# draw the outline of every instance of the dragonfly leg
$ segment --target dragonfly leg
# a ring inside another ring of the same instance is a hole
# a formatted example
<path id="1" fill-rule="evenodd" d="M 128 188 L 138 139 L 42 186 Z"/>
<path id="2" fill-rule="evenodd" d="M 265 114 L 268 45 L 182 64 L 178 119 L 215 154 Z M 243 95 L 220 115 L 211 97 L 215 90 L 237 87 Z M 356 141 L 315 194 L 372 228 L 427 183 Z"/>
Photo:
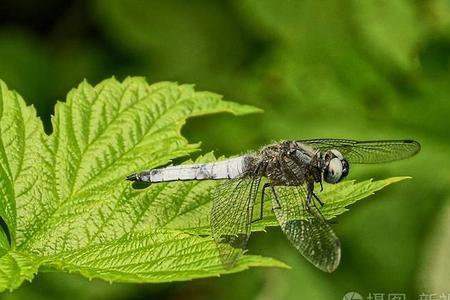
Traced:
<path id="1" fill-rule="evenodd" d="M 270 186 L 270 187 L 272 191 L 272 193 L 277 204 L 277 206 L 272 208 L 272 211 L 276 209 L 281 209 L 281 205 L 277 195 L 273 186 Z"/>
<path id="2" fill-rule="evenodd" d="M 323 215 L 321 210 L 319 209 L 314 201 L 312 201 L 312 205 L 316 208 L 319 214 L 320 214 L 324 221 L 328 223 L 329 224 L 337 224 L 337 221 L 334 220 L 334 221 L 327 220 Z M 314 192 L 311 192 L 312 197 L 314 197 L 318 202 L 323 208 L 324 204 L 318 197 Z"/>
<path id="3" fill-rule="evenodd" d="M 317 201 L 320 205 L 322 208 L 324 206 L 324 202 L 321 201 L 317 195 L 313 192 L 312 191 L 312 195 Z"/>
<path id="4" fill-rule="evenodd" d="M 260 216 L 256 219 L 251 222 L 252 223 L 259 221 L 263 219 L 264 211 L 264 206 L 265 190 L 272 186 L 268 183 L 265 183 L 263 186 L 262 190 L 261 201 L 260 212 Z M 273 190 L 273 187 L 272 188 Z"/>
<path id="5" fill-rule="evenodd" d="M 314 184 L 313 182 L 309 182 L 307 186 L 308 193 L 307 198 L 307 203 L 311 205 L 312 203 L 315 207 L 315 203 L 312 200 L 313 197 L 320 205 L 322 207 L 324 206 L 324 202 L 322 202 L 319 198 L 314 192 Z"/>
<path id="6" fill-rule="evenodd" d="M 266 183 L 263 185 L 262 192 L 260 207 L 260 214 L 258 218 L 251 221 L 251 223 L 254 223 L 263 219 L 264 203 L 264 192 L 267 187 L 268 183 Z"/>
<path id="7" fill-rule="evenodd" d="M 308 191 L 306 205 L 306 210 L 309 211 L 311 210 L 309 209 L 315 208 L 325 222 L 330 223 L 334 223 L 336 222 L 331 222 L 324 217 L 321 210 L 316 204 L 313 200 L 312 198 L 314 198 L 320 205 L 322 207 L 325 205 L 313 191 L 314 187 L 314 185 L 313 183 L 309 183 L 307 187 Z"/>
<path id="8" fill-rule="evenodd" d="M 309 206 L 315 203 L 312 203 L 312 197 L 314 194 L 313 189 L 314 191 L 314 183 L 312 182 L 308 182 L 307 185 L 307 197 L 306 201 L 308 207 Z"/>

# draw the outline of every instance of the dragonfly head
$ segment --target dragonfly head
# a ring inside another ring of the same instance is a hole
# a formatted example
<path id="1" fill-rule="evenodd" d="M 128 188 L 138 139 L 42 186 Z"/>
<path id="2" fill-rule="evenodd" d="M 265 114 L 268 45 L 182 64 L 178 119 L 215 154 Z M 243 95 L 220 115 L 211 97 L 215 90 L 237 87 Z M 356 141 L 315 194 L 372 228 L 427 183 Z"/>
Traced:
<path id="1" fill-rule="evenodd" d="M 324 158 L 324 166 L 322 171 L 325 182 L 334 184 L 337 183 L 347 176 L 349 172 L 349 166 L 348 162 L 338 150 L 333 149 L 326 152 Z"/>

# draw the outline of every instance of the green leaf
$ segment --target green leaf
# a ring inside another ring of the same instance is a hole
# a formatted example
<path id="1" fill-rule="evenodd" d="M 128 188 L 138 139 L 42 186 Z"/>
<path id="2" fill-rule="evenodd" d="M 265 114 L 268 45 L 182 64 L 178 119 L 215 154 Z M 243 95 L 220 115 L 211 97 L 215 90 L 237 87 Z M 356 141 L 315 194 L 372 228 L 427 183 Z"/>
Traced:
<path id="1" fill-rule="evenodd" d="M 187 272 L 165 253 L 159 253 L 166 272 L 176 274 L 166 280 L 184 280 L 196 277 L 216 275 L 227 272 L 234 272 L 253 266 L 279 266 L 284 265 L 272 259 L 249 256 L 233 269 L 226 271 L 214 261 L 205 258 L 216 255 L 213 241 L 206 239 L 199 243 L 200 238 L 161 226 L 154 227 L 153 218 L 146 219 L 149 201 L 130 206 L 133 201 L 149 200 L 155 188 L 144 192 L 136 191 L 123 179 L 131 172 L 169 163 L 173 159 L 184 156 L 198 149 L 198 144 L 189 144 L 180 134 L 181 127 L 189 117 L 218 112 L 230 112 L 237 115 L 260 111 L 258 109 L 221 100 L 221 96 L 207 92 L 195 92 L 192 86 L 166 82 L 149 85 L 141 78 L 130 78 L 121 83 L 111 78 L 94 87 L 85 82 L 68 94 L 66 103 L 57 103 L 53 120 L 54 132 L 49 136 L 45 135 L 41 123 L 32 107 L 27 107 L 21 97 L 1 83 L 0 119 L 1 137 L 0 144 L 1 198 L 0 215 L 5 222 L 11 235 L 12 243 L 11 250 L 3 256 L 0 269 L 5 275 L 0 284 L 0 290 L 17 288 L 24 279 L 31 279 L 40 266 L 78 271 L 105 279 L 128 281 L 164 281 L 163 270 L 144 273 L 144 265 L 127 269 L 123 267 L 104 264 L 102 272 L 95 273 L 94 265 L 90 270 L 89 263 L 94 260 L 87 253 L 98 256 L 106 254 L 103 247 L 118 247 L 123 244 L 127 251 L 118 257 L 123 261 L 140 256 L 145 258 L 142 248 L 136 239 L 164 250 L 171 243 L 174 253 L 183 252 L 191 264 L 198 265 L 197 269 Z M 6 236 L 2 236 L 2 244 L 8 248 Z M 147 256 L 149 265 L 157 256 Z"/>
<path id="2" fill-rule="evenodd" d="M 0 290 L 17 288 L 25 280 L 31 280 L 39 268 L 76 272 L 90 278 L 95 277 L 110 281 L 135 282 L 163 282 L 211 276 L 240 271 L 253 266 L 288 267 L 283 263 L 271 258 L 249 255 L 245 255 L 233 269 L 225 270 L 219 260 L 215 243 L 209 235 L 209 213 L 211 202 L 210 190 L 219 182 L 184 182 L 155 184 L 144 190 L 135 190 L 124 178 L 130 173 L 163 165 L 198 150 L 198 144 L 190 144 L 179 132 L 188 117 L 220 112 L 228 112 L 238 115 L 260 111 L 255 108 L 224 101 L 218 95 L 207 92 L 195 92 L 192 86 L 165 82 L 149 85 L 141 78 L 128 78 L 122 83 L 110 78 L 94 87 L 85 82 L 69 92 L 66 103 L 57 103 L 53 121 L 54 132 L 49 136 L 44 133 L 41 123 L 32 107 L 28 107 L 17 93 L 8 90 L 5 84 L 1 83 L 0 120 L 1 137 L 0 142 L 1 198 L 0 215 L 7 225 L 11 238 L 11 247 L 4 231 L 0 237 L 1 252 L 0 263 Z M 323 198 L 327 203 L 323 211 L 328 216 L 334 216 L 345 211 L 344 207 L 399 179 L 394 178 L 383 181 L 341 184 L 336 186 L 328 186 Z M 210 152 L 197 161 L 215 161 L 215 157 Z M 254 229 L 259 231 L 270 220 L 269 216 Z"/>

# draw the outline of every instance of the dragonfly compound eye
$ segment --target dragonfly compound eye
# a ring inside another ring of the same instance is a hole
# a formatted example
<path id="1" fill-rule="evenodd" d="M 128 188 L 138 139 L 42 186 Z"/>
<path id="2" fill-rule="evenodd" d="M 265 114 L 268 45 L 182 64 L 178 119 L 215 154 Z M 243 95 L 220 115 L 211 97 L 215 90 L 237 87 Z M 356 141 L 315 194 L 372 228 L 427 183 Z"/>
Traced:
<path id="1" fill-rule="evenodd" d="M 338 150 L 334 149 L 329 151 L 333 154 L 333 155 L 341 160 L 343 160 L 343 155 Z"/>
<path id="2" fill-rule="evenodd" d="M 342 175 L 341 180 L 347 176 L 349 172 L 350 167 L 348 161 L 344 159 L 340 161 L 342 162 L 342 167 L 343 168 L 342 173 Z"/>
<path id="3" fill-rule="evenodd" d="M 332 159 L 331 159 L 327 168 L 324 175 L 325 175 L 325 181 L 329 183 L 335 183 L 339 182 L 342 177 L 343 171 L 343 165 L 340 159 L 336 157 Z"/>

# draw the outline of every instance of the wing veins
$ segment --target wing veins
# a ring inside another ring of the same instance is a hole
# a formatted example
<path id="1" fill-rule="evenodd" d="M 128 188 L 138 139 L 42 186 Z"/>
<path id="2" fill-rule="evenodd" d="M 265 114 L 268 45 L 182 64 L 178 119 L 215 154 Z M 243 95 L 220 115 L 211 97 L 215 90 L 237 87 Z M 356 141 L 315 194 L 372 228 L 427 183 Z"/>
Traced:
<path id="1" fill-rule="evenodd" d="M 219 255 L 223 265 L 228 269 L 234 266 L 241 255 L 245 252 L 251 230 L 251 221 L 254 205 L 261 180 L 261 176 L 257 175 L 245 175 L 243 177 L 226 181 L 221 185 L 216 188 L 211 215 L 211 224 L 212 234 L 219 250 Z"/>
<path id="2" fill-rule="evenodd" d="M 297 186 L 293 187 L 275 187 L 275 194 L 271 196 L 276 197 L 282 202 L 280 209 L 273 210 L 280 225 L 282 230 L 294 246 L 304 257 L 321 270 L 331 272 L 336 269 L 340 261 L 340 244 L 338 239 L 330 226 L 323 217 L 316 206 L 306 203 L 307 192 L 305 186 Z M 275 204 L 273 199 L 273 206 Z"/>

